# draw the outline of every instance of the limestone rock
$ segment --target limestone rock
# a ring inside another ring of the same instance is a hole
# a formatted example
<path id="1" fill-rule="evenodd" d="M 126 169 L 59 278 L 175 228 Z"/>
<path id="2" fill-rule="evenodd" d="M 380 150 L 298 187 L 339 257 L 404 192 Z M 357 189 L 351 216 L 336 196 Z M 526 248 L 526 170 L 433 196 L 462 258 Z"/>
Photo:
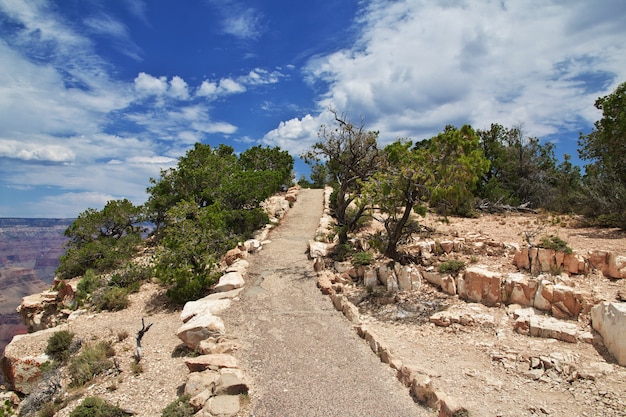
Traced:
<path id="1" fill-rule="evenodd" d="M 41 365 L 50 360 L 47 355 L 33 356 L 25 356 L 18 350 L 16 346 L 11 343 L 5 347 L 4 353 L 0 361 L 0 366 L 8 389 L 14 391 L 24 394 L 29 394 L 36 388 L 42 377 L 41 369 Z M 13 340 L 17 340 L 22 337 L 28 335 L 16 335 Z"/>
<path id="2" fill-rule="evenodd" d="M 188 375 L 184 390 L 184 394 L 187 394 L 193 397 L 208 389 L 211 392 L 213 392 L 221 374 L 217 371 L 207 370 L 200 372 L 192 372 Z"/>
<path id="3" fill-rule="evenodd" d="M 609 277 L 617 279 L 621 279 L 626 278 L 626 256 L 617 255 L 611 252 L 609 255 L 607 269 L 605 274 Z"/>
<path id="4" fill-rule="evenodd" d="M 225 416 L 230 416 L 234 415 L 238 413 L 240 409 L 240 402 L 238 396 L 224 395 L 220 395 L 211 398 L 208 400 L 204 408 L 207 411 L 212 415 Z"/>
<path id="5" fill-rule="evenodd" d="M 215 391 L 214 391 L 216 395 L 235 395 L 244 394 L 248 393 L 249 388 L 246 382 L 238 374 L 229 372 L 223 372 L 220 376 L 215 387 Z"/>
<path id="6" fill-rule="evenodd" d="M 487 307 L 480 304 L 471 304 L 453 306 L 449 309 L 441 311 L 431 315 L 429 321 L 441 327 L 447 327 L 453 324 L 459 324 L 465 326 L 481 325 L 487 327 L 495 327 L 495 319 Z"/>
<path id="7" fill-rule="evenodd" d="M 207 339 L 212 336 L 220 335 L 225 332 L 225 327 L 222 319 L 209 313 L 207 313 L 197 316 L 196 316 L 183 325 L 177 330 L 176 334 L 189 349 L 196 349 L 201 341 Z"/>
<path id="8" fill-rule="evenodd" d="M 364 286 L 367 288 L 373 288 L 378 285 L 378 276 L 376 270 L 373 268 L 367 268 L 364 272 Z"/>
<path id="9" fill-rule="evenodd" d="M 323 294 L 327 295 L 333 292 L 331 278 L 332 272 L 328 271 L 322 271 L 318 275 L 317 285 L 320 290 Z"/>
<path id="10" fill-rule="evenodd" d="M 575 343 L 577 338 L 577 333 L 578 329 L 576 323 L 570 323 L 558 320 L 551 317 L 547 317 L 534 315 L 529 317 L 529 325 L 530 335 L 534 337 L 551 338 L 571 343 Z"/>
<path id="11" fill-rule="evenodd" d="M 233 272 L 238 272 L 242 275 L 245 275 L 249 266 L 249 262 L 242 258 L 235 261 L 223 271 L 226 273 Z"/>
<path id="12" fill-rule="evenodd" d="M 210 354 L 208 355 L 202 355 L 197 357 L 185 359 L 185 364 L 191 372 L 200 372 L 208 370 L 218 370 L 221 368 L 238 368 L 238 363 L 235 357 L 225 354 Z"/>
<path id="13" fill-rule="evenodd" d="M 470 267 L 466 269 L 463 277 L 459 277 L 457 285 L 457 290 L 460 297 L 465 299 L 484 304 L 488 306 L 494 306 L 502 302 L 502 293 L 503 277 L 498 273 L 494 272 L 478 267 Z"/>
<path id="14" fill-rule="evenodd" d="M 603 302 L 598 304 L 591 309 L 591 318 L 593 327 L 603 338 L 604 344 L 608 350 L 616 359 L 620 365 L 626 366 L 626 302 Z"/>
<path id="15" fill-rule="evenodd" d="M 181 320 L 185 322 L 189 321 L 193 317 L 205 314 L 216 314 L 228 308 L 232 302 L 230 299 L 217 299 L 205 297 L 201 299 L 187 302 L 184 306 L 183 310 L 181 313 Z"/>
<path id="16" fill-rule="evenodd" d="M 520 273 L 507 274 L 508 275 L 505 281 L 505 291 L 508 296 L 507 303 L 518 304 L 525 307 L 533 306 L 538 284 L 537 280 Z"/>
<path id="17" fill-rule="evenodd" d="M 230 291 L 234 289 L 241 288 L 245 285 L 245 281 L 241 273 L 237 272 L 229 272 L 220 277 L 217 285 L 212 289 L 216 292 L 223 292 Z"/>
<path id="18" fill-rule="evenodd" d="M 228 250 L 224 256 L 224 260 L 228 266 L 232 265 L 236 260 L 240 259 L 244 259 L 248 255 L 246 251 L 242 251 L 239 247 Z"/>
<path id="19" fill-rule="evenodd" d="M 326 257 L 328 253 L 328 246 L 326 243 L 309 240 L 308 245 L 309 255 L 312 260 L 318 257 Z"/>

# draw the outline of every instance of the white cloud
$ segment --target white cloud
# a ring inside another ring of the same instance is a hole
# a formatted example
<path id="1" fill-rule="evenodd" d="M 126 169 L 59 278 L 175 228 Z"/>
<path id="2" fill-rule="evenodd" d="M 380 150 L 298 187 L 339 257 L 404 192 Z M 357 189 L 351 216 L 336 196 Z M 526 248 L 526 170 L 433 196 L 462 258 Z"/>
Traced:
<path id="1" fill-rule="evenodd" d="M 185 100 L 189 99 L 189 95 L 188 86 L 186 82 L 182 78 L 178 76 L 174 76 L 170 82 L 170 96 L 176 99 Z"/>
<path id="2" fill-rule="evenodd" d="M 218 87 L 218 94 L 224 94 L 222 95 L 230 94 L 241 93 L 246 91 L 246 87 L 234 80 L 230 78 L 224 78 L 220 80 Z"/>
<path id="3" fill-rule="evenodd" d="M 167 77 L 163 76 L 157 78 L 149 74 L 142 72 L 140 72 L 134 81 L 135 89 L 140 96 L 162 96 L 167 92 L 168 88 Z"/>
<path id="4" fill-rule="evenodd" d="M 380 131 L 382 140 L 387 142 L 400 137 L 419 139 L 432 136 L 449 124 L 469 123 L 478 128 L 488 128 L 493 121 L 510 126 L 523 121 L 529 135 L 541 137 L 568 129 L 574 130 L 597 119 L 598 113 L 592 108 L 596 98 L 609 92 L 626 79 L 626 10 L 621 2 L 606 0 L 590 3 L 584 0 L 566 2 L 508 2 L 487 0 L 467 2 L 438 2 L 407 0 L 393 1 L 376 0 L 370 2 L 354 24 L 362 31 L 353 47 L 317 57 L 309 61 L 304 74 L 312 84 L 325 83 L 329 89 L 318 98 L 318 123 L 309 122 L 308 117 L 283 123 L 264 138 L 267 144 L 289 144 L 289 151 L 310 146 L 316 139 L 315 132 L 323 120 L 324 110 L 330 105 L 356 119 L 363 118 L 367 128 Z M 289 135 L 302 128 L 295 142 Z"/>
<path id="5" fill-rule="evenodd" d="M 33 143 L 28 143 L 12 140 L 8 140 L 0 139 L 0 157 L 12 158 L 27 161 L 36 161 L 60 163 L 63 162 L 70 162 L 74 160 L 76 156 L 74 152 L 69 148 L 65 146 L 54 145 Z"/>
<path id="6" fill-rule="evenodd" d="M 314 117 L 308 114 L 301 119 L 292 119 L 285 122 L 281 122 L 277 128 L 267 133 L 263 139 L 263 143 L 273 146 L 278 146 L 282 149 L 288 150 L 293 154 L 298 155 L 309 148 L 309 146 L 317 140 L 317 132 L 320 126 L 320 120 L 323 115 L 319 117 Z"/>
<path id="7" fill-rule="evenodd" d="M 217 84 L 206 80 L 202 82 L 200 87 L 196 93 L 197 97 L 207 97 L 211 98 L 217 95 Z"/>

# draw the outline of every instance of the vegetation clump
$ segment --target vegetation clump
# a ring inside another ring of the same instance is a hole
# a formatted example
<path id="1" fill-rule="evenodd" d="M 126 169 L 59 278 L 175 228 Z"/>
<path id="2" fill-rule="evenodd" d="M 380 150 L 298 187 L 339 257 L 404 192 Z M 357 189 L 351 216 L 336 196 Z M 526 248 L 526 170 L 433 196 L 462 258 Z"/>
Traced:
<path id="1" fill-rule="evenodd" d="M 114 356 L 115 352 L 110 342 L 101 341 L 94 345 L 85 347 L 79 354 L 71 359 L 69 363 L 68 370 L 71 379 L 70 386 L 75 387 L 82 387 L 96 376 L 109 370 L 115 368 L 115 363 L 110 358 Z"/>
<path id="2" fill-rule="evenodd" d="M 546 249 L 550 249 L 568 254 L 570 254 L 573 252 L 566 242 L 557 236 L 552 235 L 548 235 L 541 238 L 541 240 L 537 247 Z"/>
<path id="3" fill-rule="evenodd" d="M 176 400 L 169 404 L 162 412 L 162 417 L 191 417 L 195 415 L 195 411 L 193 407 L 189 403 L 191 396 L 187 394 L 180 397 Z"/>
<path id="4" fill-rule="evenodd" d="M 131 413 L 125 411 L 117 406 L 109 404 L 100 398 L 96 397 L 86 397 L 79 406 L 74 409 L 70 414 L 70 417 L 124 417 L 132 415 Z"/>
<path id="5" fill-rule="evenodd" d="M 74 334 L 66 330 L 62 330 L 56 332 L 48 339 L 47 346 L 44 352 L 56 362 L 60 364 L 66 362 L 70 355 L 70 348 L 74 335 Z"/>
<path id="6" fill-rule="evenodd" d="M 457 275 L 466 265 L 465 262 L 458 260 L 449 260 L 441 263 L 437 268 L 438 273 Z"/>

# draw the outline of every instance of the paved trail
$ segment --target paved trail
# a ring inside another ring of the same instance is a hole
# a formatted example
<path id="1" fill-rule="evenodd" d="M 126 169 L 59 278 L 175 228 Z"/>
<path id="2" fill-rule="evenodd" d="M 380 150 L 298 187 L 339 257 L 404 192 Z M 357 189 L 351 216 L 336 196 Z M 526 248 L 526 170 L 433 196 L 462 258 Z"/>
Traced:
<path id="1" fill-rule="evenodd" d="M 397 381 L 391 369 L 383 363 L 355 333 L 346 319 L 334 309 L 329 299 L 321 294 L 316 285 L 316 277 L 306 253 L 307 241 L 313 238 L 323 209 L 323 190 L 301 190 L 298 200 L 275 230 L 270 235 L 270 242 L 257 254 L 249 258 L 248 284 L 239 302 L 223 316 L 228 334 L 238 337 L 243 346 L 237 354 L 252 381 L 251 400 L 251 416 L 260 417 L 351 417 L 382 417 L 427 416 L 433 414 L 413 402 L 406 388 Z"/>

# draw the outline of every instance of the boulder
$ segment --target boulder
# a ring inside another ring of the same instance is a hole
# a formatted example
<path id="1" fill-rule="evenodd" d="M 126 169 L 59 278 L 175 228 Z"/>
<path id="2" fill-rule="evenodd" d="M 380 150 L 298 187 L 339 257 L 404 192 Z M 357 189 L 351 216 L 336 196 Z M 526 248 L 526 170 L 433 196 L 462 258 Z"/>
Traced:
<path id="1" fill-rule="evenodd" d="M 318 274 L 317 285 L 318 287 L 323 294 L 328 295 L 333 292 L 332 285 L 331 277 L 333 273 L 329 271 L 322 271 Z"/>
<path id="2" fill-rule="evenodd" d="M 605 345 L 607 349 L 616 359 L 620 365 L 626 366 L 626 302 L 602 302 L 591 308 L 591 319 L 593 328 L 602 336 Z"/>
<path id="3" fill-rule="evenodd" d="M 308 248 L 310 259 L 314 259 L 318 257 L 326 257 L 328 253 L 328 246 L 326 243 L 310 240 L 309 240 L 308 244 Z"/>
<path id="4" fill-rule="evenodd" d="M 534 306 L 534 300 L 538 285 L 537 280 L 529 277 L 521 273 L 512 273 L 507 275 L 505 282 L 505 292 L 507 296 L 507 303 L 512 304 L 518 304 L 523 307 Z"/>
<path id="5" fill-rule="evenodd" d="M 193 397 L 197 395 L 203 391 L 208 389 L 211 392 L 213 392 L 218 381 L 220 377 L 220 373 L 217 371 L 210 370 L 206 370 L 201 372 L 193 372 L 188 375 L 187 380 L 184 387 L 184 394 L 187 394 Z"/>
<path id="6" fill-rule="evenodd" d="M 239 247 L 228 250 L 224 256 L 224 262 L 229 266 L 233 264 L 236 260 L 245 258 L 249 255 L 248 254 L 245 250 L 243 252 Z"/>
<path id="7" fill-rule="evenodd" d="M 217 284 L 213 289 L 213 291 L 218 292 L 225 292 L 230 291 L 234 289 L 241 288 L 245 285 L 245 281 L 242 274 L 238 272 L 229 272 L 221 276 Z"/>
<path id="8" fill-rule="evenodd" d="M 472 301 L 484 304 L 488 306 L 494 306 L 502 303 L 502 294 L 503 278 L 499 273 L 490 271 L 479 267 L 470 267 L 466 269 L 463 277 L 459 277 L 457 285 L 457 290 L 460 297 Z"/>
<path id="9" fill-rule="evenodd" d="M 515 253 L 513 261 L 513 264 L 520 269 L 530 270 L 530 268 L 531 262 L 530 264 L 529 249 L 527 248 L 522 248 L 521 250 Z"/>
<path id="10" fill-rule="evenodd" d="M 556 284 L 553 288 L 551 312 L 554 317 L 561 318 L 577 318 L 582 310 L 583 304 L 583 293 L 580 291 L 566 285 L 560 284 Z"/>
<path id="11" fill-rule="evenodd" d="M 420 288 L 421 284 L 421 275 L 418 269 L 412 265 L 402 265 L 399 263 L 394 264 L 394 270 L 397 278 L 399 290 L 404 291 L 412 290 L 416 290 Z"/>
<path id="12" fill-rule="evenodd" d="M 238 259 L 230 265 L 224 270 L 225 273 L 234 272 L 238 272 L 243 275 L 245 275 L 249 266 L 249 262 L 242 258 Z"/>
<path id="13" fill-rule="evenodd" d="M 50 358 L 44 354 L 37 356 L 24 356 L 17 345 L 10 343 L 5 348 L 4 353 L 0 361 L 0 368 L 4 377 L 4 382 L 9 390 L 18 392 L 25 395 L 30 393 L 36 388 L 42 377 L 41 366 L 44 363 L 50 361 Z M 28 335 L 15 335 L 12 341 L 16 341 Z"/>
<path id="14" fill-rule="evenodd" d="M 450 275 L 445 275 L 441 280 L 441 288 L 443 292 L 450 295 L 454 295 L 457 293 L 456 282 L 454 278 Z"/>
<path id="15" fill-rule="evenodd" d="M 176 334 L 187 347 L 193 350 L 197 348 L 200 342 L 209 338 L 209 337 L 221 335 L 225 332 L 225 327 L 222 319 L 209 313 L 205 313 L 194 317 L 177 330 Z"/>
<path id="16" fill-rule="evenodd" d="M 609 252 L 602 250 L 594 250 L 589 252 L 588 259 L 591 266 L 604 273 L 608 270 L 609 256 Z"/>
<path id="17" fill-rule="evenodd" d="M 554 285 L 548 280 L 542 279 L 539 276 L 538 281 L 538 287 L 535 296 L 533 305 L 536 308 L 543 311 L 551 311 L 552 306 L 553 294 L 553 289 Z"/>
<path id="18" fill-rule="evenodd" d="M 214 391 L 216 395 L 235 395 L 244 394 L 248 393 L 249 388 L 247 384 L 243 379 L 242 376 L 234 372 L 221 372 Z M 225 369 L 230 369 L 228 368 L 222 368 Z"/>
<path id="19" fill-rule="evenodd" d="M 546 338 L 552 338 L 571 343 L 575 343 L 577 339 L 577 335 L 578 329 L 576 324 L 562 321 L 549 317 L 534 315 L 529 316 L 529 328 L 530 336 Z"/>
<path id="20" fill-rule="evenodd" d="M 538 248 L 537 254 L 537 258 L 539 263 L 539 267 L 541 272 L 549 272 L 556 269 L 556 261 L 555 254 L 556 256 L 556 251 L 552 249 Z"/>
<path id="21" fill-rule="evenodd" d="M 225 340 L 221 338 L 215 339 L 211 338 L 200 341 L 196 349 L 199 353 L 203 355 L 207 354 L 226 353 L 232 353 L 236 351 L 240 348 L 239 344 L 233 341 L 229 340 Z"/>
<path id="22" fill-rule="evenodd" d="M 367 288 L 373 288 L 378 285 L 378 276 L 376 270 L 373 268 L 366 268 L 364 272 L 364 277 L 363 275 L 364 282 L 364 286 Z"/>
<path id="23" fill-rule="evenodd" d="M 222 368 L 238 368 L 238 363 L 235 357 L 227 354 L 209 354 L 207 355 L 203 355 L 196 357 L 185 359 L 185 364 L 188 368 L 190 372 L 202 372 L 208 370 L 218 370 Z"/>
<path id="24" fill-rule="evenodd" d="M 260 250 L 261 250 L 262 246 L 261 242 L 257 239 L 249 239 L 244 242 L 243 245 L 246 251 L 250 253 L 254 253 Z"/>
<path id="25" fill-rule="evenodd" d="M 626 278 L 626 256 L 617 255 L 613 253 L 610 253 L 608 259 L 608 264 L 606 270 L 605 275 L 611 278 L 617 279 L 621 279 Z"/>
<path id="26" fill-rule="evenodd" d="M 181 313 L 181 321 L 186 322 L 194 317 L 205 314 L 216 314 L 228 308 L 232 302 L 232 300 L 227 298 L 223 299 L 217 299 L 205 297 L 194 301 L 190 301 L 185 304 Z"/>
<path id="27" fill-rule="evenodd" d="M 234 415 L 238 413 L 240 409 L 240 402 L 238 396 L 226 395 L 219 395 L 209 399 L 206 404 L 203 410 L 206 410 L 210 415 L 221 416 L 230 416 Z"/>

